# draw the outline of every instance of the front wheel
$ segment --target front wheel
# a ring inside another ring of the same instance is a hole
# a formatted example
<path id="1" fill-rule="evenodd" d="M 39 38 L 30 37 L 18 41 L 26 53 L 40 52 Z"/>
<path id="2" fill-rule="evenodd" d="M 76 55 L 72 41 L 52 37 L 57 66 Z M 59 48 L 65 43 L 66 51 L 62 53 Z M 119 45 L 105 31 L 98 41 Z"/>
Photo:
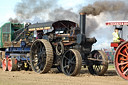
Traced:
<path id="1" fill-rule="evenodd" d="M 89 72 L 93 75 L 97 75 L 101 76 L 105 74 L 104 73 L 107 71 L 108 67 L 108 57 L 107 56 L 103 51 L 99 50 L 96 50 L 92 51 L 92 55 L 91 62 L 92 60 L 93 64 L 89 66 L 88 67 Z"/>
<path id="2" fill-rule="evenodd" d="M 128 41 L 124 42 L 118 46 L 118 48 L 116 50 L 115 54 L 115 58 L 114 65 L 115 63 L 116 72 L 119 73 L 117 74 L 123 78 L 123 79 L 128 80 Z"/>
<path id="3" fill-rule="evenodd" d="M 64 73 L 65 74 L 70 76 L 74 76 L 78 74 L 80 72 L 82 63 L 82 58 L 80 52 L 74 49 L 71 49 L 66 52 L 65 53 L 62 59 L 62 70 Z"/>

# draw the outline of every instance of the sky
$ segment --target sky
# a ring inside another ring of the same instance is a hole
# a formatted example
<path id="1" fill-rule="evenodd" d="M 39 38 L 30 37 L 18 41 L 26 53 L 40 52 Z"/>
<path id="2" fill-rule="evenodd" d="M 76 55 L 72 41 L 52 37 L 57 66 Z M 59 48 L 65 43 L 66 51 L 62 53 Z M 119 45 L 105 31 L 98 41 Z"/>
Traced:
<path id="1" fill-rule="evenodd" d="M 23 1 L 21 0 L 2 0 L 2 3 L 0 3 L 0 27 L 3 23 L 7 22 L 10 17 L 14 18 L 15 16 L 14 10 L 15 6 L 17 3 Z M 105 1 L 103 0 L 57 0 L 59 5 L 62 7 L 65 7 L 63 8 L 68 9 L 73 8 L 73 11 L 78 12 L 79 7 L 89 5 L 87 4 L 91 4 L 95 2 L 96 1 Z M 107 0 L 109 1 L 119 1 L 119 0 Z M 122 1 L 127 1 L 125 0 L 120 0 Z M 106 1 L 108 1 L 106 0 L 104 0 Z"/>
<path id="2" fill-rule="evenodd" d="M 14 11 L 15 7 L 17 4 L 18 3 L 22 1 L 23 0 L 3 0 L 1 4 L 0 2 L 0 25 L 1 27 L 4 23 L 8 22 L 8 21 L 10 17 L 15 18 L 16 16 Z M 105 1 L 103 0 L 57 0 L 57 2 L 59 6 L 64 8 L 66 9 L 70 9 L 70 8 L 75 12 L 77 13 L 79 11 L 80 7 L 85 6 L 89 4 L 92 4 L 96 1 Z M 99 39 L 98 38 L 99 42 L 93 46 L 96 48 L 99 48 L 97 47 L 101 48 L 102 46 L 109 47 L 110 47 L 110 42 L 113 40 L 111 39 L 108 40 L 112 40 L 110 41 L 108 41 L 103 38 L 105 37 L 100 38 Z M 97 17 L 96 19 L 101 20 L 104 18 Z M 120 1 L 118 0 L 104 0 L 107 1 Z M 112 34 L 110 33 L 114 30 L 110 29 L 108 30 L 111 30 L 109 34 L 110 35 Z M 108 31 L 107 27 L 106 29 L 104 29 L 102 30 Z M 125 1 L 126 3 L 126 0 L 119 0 L 121 1 Z M 107 34 L 103 35 L 106 37 L 107 37 Z M 102 22 L 103 25 L 105 22 Z M 96 32 L 99 33 L 99 31 Z M 96 34 L 95 32 L 94 35 Z M 98 37 L 100 36 L 95 36 Z M 101 30 L 100 32 L 102 32 Z M 110 38 L 112 38 L 111 36 Z"/>
<path id="3" fill-rule="evenodd" d="M 21 2 L 21 0 L 3 0 L 1 4 L 0 2 L 0 11 L 1 9 L 0 14 L 0 27 L 3 23 L 7 22 L 10 17 L 14 18 L 15 16 L 14 10 L 15 6 L 18 2 Z M 58 4 L 66 9 L 74 8 L 73 9 L 73 11 L 78 11 L 79 6 L 82 5 L 87 5 L 92 3 L 97 0 L 59 0 L 58 0 Z M 86 1 L 86 3 L 84 2 Z"/>
<path id="4" fill-rule="evenodd" d="M 0 27 L 3 23 L 7 22 L 10 17 L 14 18 L 15 17 L 15 13 L 14 12 L 15 6 L 17 3 L 23 1 L 21 0 L 3 0 L 1 4 L 0 2 Z M 102 0 L 57 0 L 59 5 L 62 7 L 65 7 L 63 8 L 68 9 L 73 8 L 73 11 L 78 12 L 79 7 L 94 3 L 96 1 L 104 1 Z M 112 1 L 116 1 L 118 0 L 114 0 Z M 110 1 L 112 0 L 107 0 Z M 122 0 L 124 1 L 126 0 Z"/>
<path id="5" fill-rule="evenodd" d="M 0 26 L 4 23 L 8 22 L 8 19 L 11 17 L 15 17 L 14 8 L 17 2 L 21 1 L 19 0 L 3 0 L 1 4 L 0 2 L 0 11 L 1 9 L 0 14 Z"/>

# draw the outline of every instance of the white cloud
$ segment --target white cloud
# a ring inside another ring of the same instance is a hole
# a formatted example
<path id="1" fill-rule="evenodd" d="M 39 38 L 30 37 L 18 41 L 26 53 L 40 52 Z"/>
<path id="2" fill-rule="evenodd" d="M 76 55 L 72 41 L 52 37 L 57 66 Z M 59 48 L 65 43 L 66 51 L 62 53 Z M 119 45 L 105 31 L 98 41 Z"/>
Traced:
<path id="1" fill-rule="evenodd" d="M 4 23 L 9 22 L 9 18 L 15 18 L 15 14 L 12 12 L 13 13 L 9 12 L 7 13 L 3 16 L 5 17 L 0 17 L 0 25 L 1 27 Z M 1 16 L 1 13 L 0 15 Z"/>

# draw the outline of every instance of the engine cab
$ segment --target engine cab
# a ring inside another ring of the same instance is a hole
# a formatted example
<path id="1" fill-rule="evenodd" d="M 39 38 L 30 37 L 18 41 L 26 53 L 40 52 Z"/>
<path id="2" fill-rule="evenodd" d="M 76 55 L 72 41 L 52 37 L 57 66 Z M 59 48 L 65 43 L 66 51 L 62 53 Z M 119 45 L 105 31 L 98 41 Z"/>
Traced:
<path id="1" fill-rule="evenodd" d="M 123 38 L 123 29 L 124 25 L 128 25 L 128 21 L 110 21 L 106 22 L 106 25 L 110 25 L 114 26 L 115 29 L 118 29 L 119 33 L 119 35 L 120 37 L 118 42 L 113 41 L 112 43 L 111 41 L 111 47 L 115 47 L 114 48 L 115 51 L 116 49 L 121 43 L 125 41 Z"/>

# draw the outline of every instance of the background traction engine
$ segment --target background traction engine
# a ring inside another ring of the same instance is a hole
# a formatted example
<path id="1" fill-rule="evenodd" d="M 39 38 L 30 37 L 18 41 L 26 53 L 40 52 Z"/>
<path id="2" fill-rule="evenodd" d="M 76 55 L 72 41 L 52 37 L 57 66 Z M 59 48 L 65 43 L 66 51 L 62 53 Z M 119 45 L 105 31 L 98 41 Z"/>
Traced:
<path id="1" fill-rule="evenodd" d="M 99 50 L 97 50 L 91 51 L 92 46 L 96 41 L 96 39 L 94 38 L 88 38 L 86 37 L 85 26 L 86 14 L 84 13 L 80 13 L 80 27 L 78 27 L 78 26 L 75 22 L 64 20 L 54 22 L 50 22 L 41 24 L 42 23 L 33 24 L 28 26 L 28 30 L 37 34 L 37 38 L 32 44 L 30 50 L 30 63 L 33 70 L 38 73 L 46 73 L 52 68 L 56 67 L 60 71 L 67 75 L 74 76 L 80 73 L 81 67 L 84 66 L 84 67 L 88 66 L 88 69 L 91 74 L 96 75 L 102 75 L 107 71 L 108 65 L 108 59 L 106 55 L 103 51 Z M 36 30 L 37 32 L 37 33 L 35 32 Z"/>
<path id="2" fill-rule="evenodd" d="M 0 43 L 0 67 L 2 67 L 3 71 L 10 71 L 23 70 L 21 69 L 27 70 L 31 70 L 30 61 L 29 63 L 30 59 L 29 61 L 30 51 L 30 45 L 26 44 L 26 39 L 25 41 L 26 36 L 25 36 L 28 31 L 27 30 L 24 26 L 23 24 L 17 23 L 13 23 L 10 22 L 6 23 L 2 26 L 0 28 L 0 38 L 1 36 Z"/>
<path id="3" fill-rule="evenodd" d="M 128 41 L 125 41 L 123 38 L 123 27 L 124 25 L 128 25 L 128 21 L 110 21 L 105 23 L 107 24 L 105 25 L 111 25 L 115 26 L 115 28 L 119 30 L 120 38 L 120 42 L 112 42 L 111 44 L 111 48 L 112 46 L 115 50 L 114 59 L 114 63 L 116 70 L 117 74 L 121 77 L 126 80 L 128 80 Z"/>

